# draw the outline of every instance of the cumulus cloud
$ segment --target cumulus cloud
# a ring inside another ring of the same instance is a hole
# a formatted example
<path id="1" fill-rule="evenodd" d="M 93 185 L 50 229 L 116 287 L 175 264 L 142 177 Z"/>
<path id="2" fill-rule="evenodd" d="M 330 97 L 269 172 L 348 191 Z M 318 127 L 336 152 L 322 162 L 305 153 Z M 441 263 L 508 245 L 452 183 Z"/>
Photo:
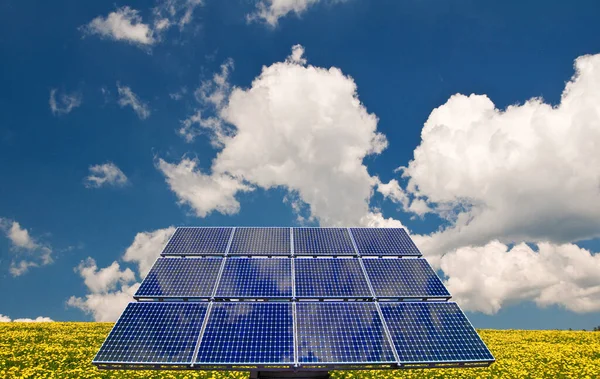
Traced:
<path id="1" fill-rule="evenodd" d="M 440 254 L 458 247 L 469 245 L 480 246 L 495 238 L 504 243 L 527 241 L 546 241 L 562 243 L 592 238 L 600 236 L 600 157 L 597 148 L 600 144 L 600 55 L 586 55 L 575 60 L 575 75 L 566 85 L 559 104 L 553 107 L 538 97 L 500 111 L 486 95 L 455 95 L 431 113 L 422 130 L 422 141 L 415 151 L 413 160 L 402 169 L 404 178 L 409 180 L 404 193 L 397 196 L 408 196 L 413 200 L 408 209 L 420 214 L 433 212 L 447 221 L 446 228 L 420 240 L 428 254 Z"/>
<path id="2" fill-rule="evenodd" d="M 133 242 L 124 253 L 123 258 L 124 262 L 132 262 L 137 263 L 139 276 L 143 279 L 148 273 L 156 259 L 159 257 L 160 253 L 172 235 L 175 231 L 175 227 L 170 227 L 150 232 L 141 232 L 136 235 Z"/>
<path id="3" fill-rule="evenodd" d="M 143 279 L 175 230 L 174 226 L 149 232 L 141 232 L 136 235 L 133 242 L 123 255 L 123 261 L 136 263 L 138 270 L 137 276 L 130 268 L 122 269 L 120 264 L 116 261 L 104 268 L 98 268 L 94 259 L 89 258 L 82 262 L 74 269 L 84 280 L 88 293 L 83 297 L 72 296 L 67 300 L 67 305 L 77 308 L 91 315 L 95 321 L 105 322 L 114 321 L 118 318 L 128 303 L 133 300 L 133 296 L 141 284 L 135 280 L 139 277 Z"/>
<path id="4" fill-rule="evenodd" d="M 126 86 L 122 86 L 117 82 L 118 95 L 119 95 L 118 103 L 121 108 L 128 106 L 132 108 L 140 119 L 145 119 L 149 117 L 151 113 L 148 104 L 139 99 L 139 97 L 132 91 L 130 87 Z"/>
<path id="5" fill-rule="evenodd" d="M 263 22 L 273 27 L 277 26 L 279 19 L 290 13 L 293 13 L 299 16 L 307 10 L 311 6 L 319 2 L 321 0 L 261 0 L 257 3 L 255 12 L 247 16 L 248 21 L 256 21 Z M 343 0 L 332 0 L 331 3 L 345 1 Z"/>
<path id="6" fill-rule="evenodd" d="M 11 318 L 7 316 L 0 314 L 0 322 L 49 322 L 53 322 L 52 318 L 42 316 L 38 316 L 38 317 L 34 319 L 28 318 L 22 318 L 11 320 Z"/>
<path id="7" fill-rule="evenodd" d="M 462 247 L 442 256 L 440 264 L 442 269 L 448 277 L 446 284 L 453 297 L 464 309 L 492 314 L 496 313 L 503 305 L 523 301 L 533 301 L 540 306 L 558 305 L 575 312 L 600 312 L 600 255 L 592 253 L 573 244 L 556 245 L 549 243 L 539 243 L 535 250 L 523 243 L 510 248 L 496 240 L 481 247 Z"/>
<path id="8" fill-rule="evenodd" d="M 110 162 L 104 164 L 89 166 L 90 175 L 85 178 L 84 185 L 88 188 L 99 188 L 103 186 L 125 186 L 128 182 L 128 178 L 116 165 Z"/>
<path id="9" fill-rule="evenodd" d="M 82 97 L 80 93 L 74 92 L 70 94 L 66 93 L 58 94 L 57 96 L 57 89 L 51 89 L 50 93 L 49 104 L 51 110 L 54 115 L 58 115 L 67 114 L 71 112 L 75 108 L 80 106 L 82 102 Z"/>
<path id="10" fill-rule="evenodd" d="M 143 23 L 138 11 L 127 6 L 124 6 L 109 14 L 105 17 L 99 16 L 95 18 L 89 23 L 81 28 L 83 32 L 90 35 L 94 34 L 104 38 L 127 42 L 138 45 L 145 46 L 151 45 L 156 42 L 152 28 L 147 24 Z"/>
<path id="11" fill-rule="evenodd" d="M 185 158 L 178 164 L 169 164 L 161 160 L 158 166 L 165 175 L 172 189 L 181 200 L 194 208 L 201 218 L 214 210 L 227 214 L 238 212 L 239 204 L 235 198 L 236 192 L 249 190 L 248 186 L 269 189 L 281 186 L 298 199 L 294 203 L 299 209 L 302 202 L 307 205 L 310 220 L 315 220 L 324 225 L 358 225 L 371 213 L 368 205 L 376 180 L 370 176 L 363 161 L 366 156 L 378 154 L 387 147 L 385 136 L 377 132 L 377 117 L 368 112 L 358 98 L 356 85 L 351 77 L 345 75 L 337 68 L 326 69 L 307 65 L 302 46 L 296 44 L 287 60 L 265 67 L 249 89 L 233 88 L 226 81 L 231 65 L 227 62 L 209 84 L 203 83 L 197 93 L 198 100 L 215 108 L 220 128 L 213 128 L 212 138 L 216 140 L 215 146 L 223 146 L 212 164 L 212 173 L 203 173 L 196 169 L 196 162 Z M 175 182 L 173 172 L 178 174 Z"/>
<path id="12" fill-rule="evenodd" d="M 37 241 L 36 239 L 32 237 L 27 229 L 21 227 L 19 222 L 0 217 L 0 230 L 3 231 L 11 243 L 15 256 L 11 262 L 10 271 L 13 276 L 19 276 L 25 274 L 32 267 L 37 267 L 49 264 L 53 262 L 52 255 L 52 250 L 51 246 Z"/>
<path id="13" fill-rule="evenodd" d="M 217 174 L 207 175 L 202 173 L 197 167 L 198 161 L 194 159 L 184 158 L 177 164 L 172 164 L 167 162 L 162 159 L 158 160 L 158 168 L 164 174 L 171 189 L 178 196 L 180 204 L 187 204 L 194 209 L 198 217 L 205 217 L 213 211 L 217 211 L 223 214 L 234 214 L 238 212 L 240 207 L 239 203 L 235 198 L 235 194 L 239 191 L 249 191 L 252 189 L 245 185 L 240 181 L 227 174 Z"/>

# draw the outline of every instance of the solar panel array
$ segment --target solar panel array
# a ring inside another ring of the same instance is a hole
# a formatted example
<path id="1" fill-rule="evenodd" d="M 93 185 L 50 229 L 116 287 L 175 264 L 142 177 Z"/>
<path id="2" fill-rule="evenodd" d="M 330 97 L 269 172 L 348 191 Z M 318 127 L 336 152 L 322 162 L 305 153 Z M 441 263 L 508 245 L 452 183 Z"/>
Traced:
<path id="1" fill-rule="evenodd" d="M 104 370 L 117 368 L 278 370 L 331 369 L 473 366 L 487 366 L 495 360 L 458 306 L 449 300 L 450 294 L 403 229 L 338 228 L 191 228 L 178 228 L 134 296 L 137 301 L 129 304 L 102 346 L 93 363 Z"/>

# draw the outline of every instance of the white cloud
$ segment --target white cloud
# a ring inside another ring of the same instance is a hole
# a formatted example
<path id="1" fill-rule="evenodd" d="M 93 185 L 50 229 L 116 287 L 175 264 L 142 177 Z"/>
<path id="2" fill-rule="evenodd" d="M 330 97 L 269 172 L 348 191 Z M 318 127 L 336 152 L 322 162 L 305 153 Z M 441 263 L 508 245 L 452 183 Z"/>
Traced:
<path id="1" fill-rule="evenodd" d="M 407 180 L 406 193 L 414 200 L 409 209 L 418 213 L 433 212 L 448 220 L 448 227 L 421 240 L 428 254 L 441 254 L 454 248 L 469 245 L 481 246 L 494 238 L 506 243 L 525 241 L 549 241 L 555 243 L 564 243 L 600 236 L 600 153 L 600 54 L 579 57 L 575 62 L 576 74 L 566 86 L 559 105 L 553 106 L 540 99 L 532 99 L 520 105 L 514 105 L 499 111 L 486 95 L 455 95 L 431 113 L 422 131 L 422 141 L 414 153 L 414 158 L 402 172 Z"/>
<path id="2" fill-rule="evenodd" d="M 132 285 L 123 285 L 120 290 L 107 293 L 93 293 L 87 294 L 84 298 L 72 296 L 67 302 L 67 305 L 78 308 L 87 313 L 92 315 L 95 321 L 100 322 L 113 322 L 117 320 L 129 302 L 133 301 L 133 296 L 139 287 L 139 282 Z"/>
<path id="3" fill-rule="evenodd" d="M 49 245 L 41 243 L 32 237 L 27 229 L 21 227 L 18 222 L 0 217 L 0 230 L 4 231 L 5 235 L 10 241 L 12 245 L 12 249 L 16 254 L 10 265 L 10 271 L 13 276 L 19 276 L 24 274 L 32 267 L 38 267 L 43 265 L 47 265 L 53 262 L 52 255 L 52 249 Z"/>
<path id="4" fill-rule="evenodd" d="M 152 28 L 147 24 L 143 23 L 138 11 L 127 6 L 124 6 L 109 14 L 106 18 L 99 16 L 94 19 L 88 24 L 81 28 L 86 34 L 95 34 L 104 38 L 108 38 L 119 41 L 123 41 L 139 45 L 151 45 L 156 42 L 154 37 Z"/>
<path id="5" fill-rule="evenodd" d="M 67 305 L 77 308 L 93 316 L 94 320 L 102 322 L 116 320 L 129 302 L 133 301 L 133 296 L 141 284 L 137 283 L 135 273 L 129 268 L 122 269 L 117 261 L 106 267 L 99 269 L 94 259 L 88 258 L 75 269 L 82 277 L 89 293 L 82 297 L 72 296 L 67 300 Z M 173 226 L 149 232 L 141 232 L 136 235 L 133 242 L 125 252 L 123 256 L 123 261 L 137 263 L 139 277 L 144 278 L 154 262 L 159 257 L 160 253 L 175 230 Z"/>
<path id="6" fill-rule="evenodd" d="M 135 274 L 128 268 L 122 271 L 118 263 L 114 261 L 110 266 L 100 269 L 99 270 L 94 259 L 89 258 L 85 261 L 80 263 L 76 270 L 84 279 L 84 282 L 87 288 L 93 293 L 105 293 L 115 289 L 117 285 L 129 283 L 135 281 Z"/>
<path id="7" fill-rule="evenodd" d="M 139 118 L 143 120 L 149 117 L 151 113 L 148 105 L 144 102 L 132 91 L 130 87 L 126 86 L 122 86 L 117 81 L 117 86 L 119 97 L 118 102 L 121 107 L 131 106 Z"/>
<path id="8" fill-rule="evenodd" d="M 21 318 L 13 320 L 13 322 L 25 322 L 29 323 L 36 322 L 53 322 L 52 318 L 40 316 L 34 319 L 28 318 Z"/>
<path id="9" fill-rule="evenodd" d="M 134 262 L 138 264 L 138 270 L 139 276 L 143 279 L 147 274 L 172 235 L 175 231 L 175 227 L 168 227 L 168 228 L 156 230 L 151 232 L 141 232 L 136 235 L 133 242 L 123 255 L 123 260 L 127 262 Z"/>
<path id="10" fill-rule="evenodd" d="M 80 106 L 82 102 L 82 97 L 80 93 L 75 92 L 70 94 L 64 93 L 57 95 L 57 89 L 51 89 L 50 93 L 49 104 L 51 110 L 54 115 L 67 114 L 71 112 L 75 108 Z"/>
<path id="11" fill-rule="evenodd" d="M 293 12 L 298 16 L 306 11 L 311 6 L 319 2 L 321 0 L 260 0 L 257 4 L 256 11 L 247 17 L 248 21 L 258 21 L 263 22 L 273 27 L 277 26 L 279 19 Z"/>
<path id="12" fill-rule="evenodd" d="M 90 175 L 85 178 L 84 185 L 89 188 L 97 188 L 108 185 L 115 186 L 125 186 L 128 182 L 128 178 L 116 165 L 108 161 L 107 163 L 99 165 L 94 165 L 89 167 Z"/>
<path id="13" fill-rule="evenodd" d="M 249 89 L 231 88 L 226 81 L 230 65 L 226 62 L 219 75 L 215 76 L 210 86 L 204 83 L 200 86 L 198 98 L 203 104 L 208 104 L 215 109 L 219 122 L 231 129 L 216 128 L 212 137 L 222 149 L 212 163 L 212 174 L 204 174 L 197 170 L 195 161 L 184 159 L 177 165 L 168 165 L 161 160 L 159 167 L 167 177 L 172 189 L 182 201 L 192 206 L 201 218 L 214 210 L 227 214 L 238 212 L 239 205 L 235 198 L 235 192 L 256 186 L 266 189 L 281 187 L 297 196 L 297 200 L 308 205 L 309 219 L 318 221 L 323 225 L 358 225 L 371 212 L 368 205 L 376 179 L 370 176 L 362 160 L 368 155 L 378 154 L 388 145 L 385 137 L 376 131 L 377 118 L 368 112 L 359 101 L 355 82 L 336 68 L 327 69 L 306 65 L 302 46 L 295 45 L 290 56 L 284 61 L 265 67 Z M 174 172 L 178 173 L 178 180 L 174 181 Z"/>
<path id="14" fill-rule="evenodd" d="M 497 241 L 493 241 L 482 247 L 463 247 L 449 253 L 441 258 L 441 268 L 448 277 L 446 284 L 453 297 L 464 309 L 492 314 L 497 312 L 503 305 L 528 300 L 533 301 L 540 306 L 558 305 L 575 312 L 600 312 L 600 255 L 594 255 L 589 251 L 572 244 L 555 245 L 550 243 L 537 243 L 537 251 L 522 243 L 511 248 Z"/>
<path id="15" fill-rule="evenodd" d="M 227 174 L 215 175 L 206 175 L 196 169 L 198 162 L 194 159 L 183 158 L 178 164 L 171 164 L 159 158 L 158 169 L 164 174 L 169 185 L 172 191 L 176 193 L 181 204 L 187 204 L 191 206 L 199 217 L 205 217 L 210 213 L 215 210 L 223 214 L 234 214 L 238 212 L 240 207 L 239 203 L 235 198 L 235 194 L 239 191 L 249 191 L 252 189 L 245 185 L 238 180 Z"/>
<path id="16" fill-rule="evenodd" d="M 28 318 L 22 318 L 11 320 L 11 318 L 7 316 L 0 314 L 0 322 L 49 322 L 53 322 L 53 320 L 52 319 L 48 317 L 40 316 L 34 319 Z"/>

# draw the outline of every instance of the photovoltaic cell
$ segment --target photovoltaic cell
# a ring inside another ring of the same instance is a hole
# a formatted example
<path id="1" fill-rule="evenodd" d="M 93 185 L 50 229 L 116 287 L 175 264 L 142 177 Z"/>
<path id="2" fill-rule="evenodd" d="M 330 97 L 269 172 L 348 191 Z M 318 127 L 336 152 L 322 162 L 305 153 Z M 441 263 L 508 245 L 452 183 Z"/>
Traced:
<path id="1" fill-rule="evenodd" d="M 300 363 L 328 363 L 349 364 L 356 363 L 360 364 L 389 363 L 396 361 L 389 341 L 385 334 L 382 324 L 374 303 L 366 302 L 317 302 L 298 302 L 296 306 L 298 338 L 298 359 Z"/>
<path id="2" fill-rule="evenodd" d="M 195 227 L 180 227 L 175 232 L 162 253 L 164 255 L 221 255 L 225 254 L 226 250 L 233 228 L 209 227 L 193 228 Z"/>
<path id="3" fill-rule="evenodd" d="M 399 302 L 389 303 L 381 303 L 381 309 L 400 359 L 400 363 L 470 362 L 479 362 L 494 361 L 493 357 L 489 351 L 456 303 L 450 302 Z"/>
<path id="4" fill-rule="evenodd" d="M 421 256 L 420 252 L 417 248 L 404 229 L 400 228 L 351 228 L 351 232 L 355 243 L 360 254 L 365 256 L 372 255 L 382 256 L 386 255 L 405 256 Z"/>
<path id="5" fill-rule="evenodd" d="M 290 255 L 291 251 L 290 236 L 290 228 L 270 227 L 266 228 L 252 227 L 246 228 L 237 228 L 233 238 L 229 253 L 240 255 Z"/>
<path id="6" fill-rule="evenodd" d="M 372 259 L 363 259 L 363 263 L 376 296 L 379 298 L 421 298 L 434 297 L 449 298 L 450 294 L 425 259 L 404 259 L 400 258 L 388 259 L 374 258 Z"/>
<path id="7" fill-rule="evenodd" d="M 175 297 L 179 298 L 188 297 L 211 297 L 223 259 L 216 257 L 212 258 L 159 258 L 154 265 L 142 283 L 134 297 Z"/>
<path id="8" fill-rule="evenodd" d="M 191 364 L 197 340 L 207 308 L 207 304 L 195 302 L 136 302 L 129 303 L 124 312 L 113 328 L 94 360 L 94 363 L 149 364 Z"/>
<path id="9" fill-rule="evenodd" d="M 292 280 L 291 259 L 283 258 L 227 258 L 216 295 L 217 297 L 238 298 L 258 298 L 281 297 L 292 297 Z"/>
<path id="10" fill-rule="evenodd" d="M 337 298 L 367 298 L 372 296 L 358 259 L 334 258 L 297 258 L 295 261 L 295 272 L 296 296 L 299 298 L 324 298 L 328 297 Z"/>
<path id="11" fill-rule="evenodd" d="M 196 361 L 197 364 L 280 364 L 293 363 L 294 359 L 293 315 L 291 302 L 272 302 L 222 302 L 213 304 L 209 318 L 201 343 Z"/>
<path id="12" fill-rule="evenodd" d="M 294 253 L 297 255 L 356 255 L 355 251 L 347 229 L 345 228 L 294 228 Z"/>

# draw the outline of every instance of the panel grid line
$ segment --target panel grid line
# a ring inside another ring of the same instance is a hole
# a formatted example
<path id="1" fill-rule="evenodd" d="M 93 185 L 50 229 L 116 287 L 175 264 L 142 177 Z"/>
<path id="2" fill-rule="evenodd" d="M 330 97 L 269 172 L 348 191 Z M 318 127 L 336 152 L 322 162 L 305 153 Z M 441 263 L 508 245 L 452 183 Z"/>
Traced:
<path id="1" fill-rule="evenodd" d="M 294 349 L 294 367 L 298 367 L 299 362 L 298 361 L 298 335 L 297 318 L 296 305 L 296 301 L 292 302 L 293 327 Z"/>
<path id="2" fill-rule="evenodd" d="M 193 359 L 191 363 L 191 367 L 194 367 L 194 365 L 197 359 L 197 357 L 203 336 L 207 326 L 213 304 L 212 300 L 208 306 L 198 338 L 196 344 L 193 356 Z"/>
<path id="3" fill-rule="evenodd" d="M 290 227 L 290 247 L 291 257 L 293 258 L 295 254 L 294 245 L 294 228 L 292 227 Z"/>
<path id="4" fill-rule="evenodd" d="M 296 289 L 295 270 L 295 258 L 291 258 L 291 273 L 292 293 L 292 300 L 295 301 L 296 299 Z"/>
<path id="5" fill-rule="evenodd" d="M 385 334 L 390 344 L 395 358 L 398 365 L 400 364 L 400 359 L 393 340 L 392 339 L 388 326 L 381 310 L 380 305 L 378 301 L 375 301 L 375 305 L 379 316 L 380 317 Z"/>
<path id="6" fill-rule="evenodd" d="M 235 233 L 237 228 L 235 227 L 234 227 L 231 233 L 230 238 L 227 245 L 225 252 L 225 256 L 228 256 Z"/>
<path id="7" fill-rule="evenodd" d="M 222 274 L 224 270 L 225 265 L 228 258 L 226 257 L 224 257 L 218 274 L 213 289 L 211 297 L 211 301 L 214 301 L 220 282 Z"/>

